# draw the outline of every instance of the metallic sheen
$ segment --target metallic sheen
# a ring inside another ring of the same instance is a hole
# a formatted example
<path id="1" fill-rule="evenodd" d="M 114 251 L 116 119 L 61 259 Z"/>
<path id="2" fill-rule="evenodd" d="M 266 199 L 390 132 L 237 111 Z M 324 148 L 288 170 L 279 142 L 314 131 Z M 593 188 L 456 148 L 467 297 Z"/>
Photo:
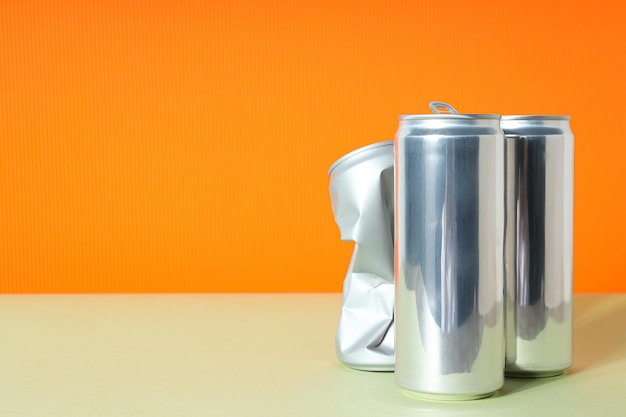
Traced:
<path id="1" fill-rule="evenodd" d="M 506 139 L 507 218 L 505 247 L 506 259 L 506 374 L 514 376 L 549 376 L 561 373 L 572 364 L 572 265 L 573 241 L 573 155 L 574 143 L 568 116 L 504 116 L 501 123 Z"/>
<path id="2" fill-rule="evenodd" d="M 396 216 L 396 242 L 395 246 L 396 278 L 396 383 L 415 396 L 446 399 L 469 399 L 487 396 L 500 388 L 504 381 L 504 325 L 503 310 L 504 278 L 504 139 L 497 115 L 469 115 L 439 114 L 402 116 L 395 140 Z"/>
<path id="3" fill-rule="evenodd" d="M 342 240 L 355 242 L 352 258 L 344 282 L 341 314 L 336 336 L 336 350 L 339 360 L 348 366 L 359 370 L 390 371 L 394 370 L 394 271 L 393 256 L 394 214 L 393 141 L 386 141 L 357 149 L 335 162 L 329 170 L 330 183 L 329 188 L 333 213 L 340 230 Z"/>

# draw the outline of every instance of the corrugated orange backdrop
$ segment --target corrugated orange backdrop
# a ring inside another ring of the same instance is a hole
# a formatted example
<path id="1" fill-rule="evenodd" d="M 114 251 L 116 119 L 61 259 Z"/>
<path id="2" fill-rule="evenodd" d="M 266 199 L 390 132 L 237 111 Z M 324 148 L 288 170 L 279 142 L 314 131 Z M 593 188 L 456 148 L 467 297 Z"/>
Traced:
<path id="1" fill-rule="evenodd" d="M 523 1 L 344 1 L 340 0 L 258 1 L 173 0 L 159 1 L 6 1 L 0 2 L 0 293 L 60 292 L 339 291 L 353 246 L 341 242 L 332 216 L 327 188 L 327 169 L 335 159 L 362 145 L 394 137 L 399 113 L 427 113 L 429 100 L 446 100 L 463 112 L 571 114 L 575 139 L 575 292 L 626 291 L 626 140 L 626 24 L 621 2 Z"/>

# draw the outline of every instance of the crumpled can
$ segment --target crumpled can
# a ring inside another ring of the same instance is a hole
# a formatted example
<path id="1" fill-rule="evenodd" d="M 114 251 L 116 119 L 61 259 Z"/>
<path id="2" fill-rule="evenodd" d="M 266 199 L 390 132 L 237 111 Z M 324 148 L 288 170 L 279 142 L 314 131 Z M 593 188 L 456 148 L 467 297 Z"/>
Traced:
<path id="1" fill-rule="evenodd" d="M 393 371 L 395 363 L 394 350 L 395 329 L 394 316 L 394 152 L 393 141 L 384 141 L 360 148 L 337 160 L 329 169 L 329 188 L 333 214 L 340 231 L 342 240 L 356 243 L 343 285 L 342 309 L 336 336 L 336 351 L 339 360 L 351 368 L 370 371 Z"/>

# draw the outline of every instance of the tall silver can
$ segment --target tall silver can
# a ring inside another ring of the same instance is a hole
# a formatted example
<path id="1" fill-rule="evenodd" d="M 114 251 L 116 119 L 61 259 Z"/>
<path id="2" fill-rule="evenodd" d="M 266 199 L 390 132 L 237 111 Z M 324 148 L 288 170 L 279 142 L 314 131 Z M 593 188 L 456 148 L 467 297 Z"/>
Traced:
<path id="1" fill-rule="evenodd" d="M 572 364 L 572 272 L 573 250 L 573 165 L 574 137 L 570 129 L 568 116 L 503 116 L 501 123 L 506 139 L 507 222 L 505 243 L 506 293 L 505 309 L 506 323 L 506 374 L 513 376 L 548 376 L 560 374 Z"/>
<path id="2" fill-rule="evenodd" d="M 396 215 L 395 276 L 396 324 L 396 383 L 413 396 L 448 400 L 481 398 L 491 395 L 504 384 L 504 328 L 503 307 L 504 285 L 504 140 L 499 115 L 436 114 L 401 116 L 395 142 Z"/>

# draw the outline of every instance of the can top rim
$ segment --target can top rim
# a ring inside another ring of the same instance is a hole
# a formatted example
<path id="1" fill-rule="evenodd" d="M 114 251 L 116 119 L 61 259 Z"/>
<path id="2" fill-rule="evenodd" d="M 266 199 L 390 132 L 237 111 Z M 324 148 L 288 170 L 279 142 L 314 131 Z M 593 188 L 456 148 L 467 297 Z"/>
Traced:
<path id="1" fill-rule="evenodd" d="M 329 177 L 333 170 L 337 168 L 341 164 L 347 160 L 350 159 L 359 154 L 379 147 L 388 146 L 392 146 L 395 142 L 392 140 L 388 140 L 386 141 L 378 142 L 361 147 L 356 149 L 341 157 L 333 163 L 330 167 L 328 171 Z"/>
<path id="2" fill-rule="evenodd" d="M 561 120 L 565 121 L 570 120 L 571 117 L 568 115 L 553 115 L 543 114 L 541 115 L 510 115 L 502 116 L 502 121 L 515 120 Z"/>
<path id="3" fill-rule="evenodd" d="M 401 120 L 421 120 L 444 119 L 468 120 L 485 119 L 492 119 L 499 120 L 502 115 L 494 114 L 447 114 L 410 114 L 400 115 L 399 118 Z"/>

